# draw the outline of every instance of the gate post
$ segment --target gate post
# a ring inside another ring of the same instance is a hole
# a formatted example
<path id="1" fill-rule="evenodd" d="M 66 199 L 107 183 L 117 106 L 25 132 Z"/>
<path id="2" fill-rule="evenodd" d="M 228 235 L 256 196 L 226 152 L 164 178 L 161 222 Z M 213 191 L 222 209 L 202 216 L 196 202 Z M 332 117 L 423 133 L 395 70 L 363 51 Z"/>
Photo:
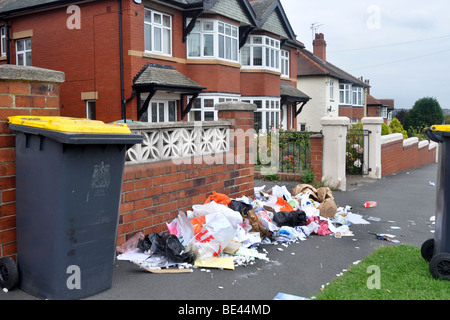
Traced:
<path id="1" fill-rule="evenodd" d="M 320 122 L 322 126 L 323 138 L 323 157 L 322 180 L 326 186 L 342 191 L 346 191 L 346 148 L 347 128 L 350 123 L 349 117 L 323 117 Z"/>
<path id="2" fill-rule="evenodd" d="M 381 179 L 382 175 L 381 158 L 381 132 L 382 128 L 383 118 L 379 117 L 366 117 L 361 120 L 364 130 L 369 130 L 368 145 L 364 144 L 364 164 L 368 166 L 368 178 Z"/>

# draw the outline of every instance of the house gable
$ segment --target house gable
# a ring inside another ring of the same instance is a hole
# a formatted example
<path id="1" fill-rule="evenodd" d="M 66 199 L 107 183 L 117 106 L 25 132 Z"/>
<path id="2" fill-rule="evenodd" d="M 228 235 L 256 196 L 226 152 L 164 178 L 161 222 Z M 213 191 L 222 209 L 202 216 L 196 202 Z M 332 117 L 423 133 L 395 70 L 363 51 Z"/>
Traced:
<path id="1" fill-rule="evenodd" d="M 268 31 L 279 35 L 283 38 L 295 40 L 296 36 L 288 20 L 284 10 L 279 0 L 250 0 L 250 3 L 253 8 L 258 19 L 258 29 Z"/>
<path id="2" fill-rule="evenodd" d="M 254 19 L 250 15 L 249 13 L 242 4 L 242 1 L 234 0 L 219 0 L 221 1 L 216 1 L 209 11 L 216 13 L 231 19 L 236 20 L 240 22 L 245 25 L 254 25 L 255 23 Z"/>

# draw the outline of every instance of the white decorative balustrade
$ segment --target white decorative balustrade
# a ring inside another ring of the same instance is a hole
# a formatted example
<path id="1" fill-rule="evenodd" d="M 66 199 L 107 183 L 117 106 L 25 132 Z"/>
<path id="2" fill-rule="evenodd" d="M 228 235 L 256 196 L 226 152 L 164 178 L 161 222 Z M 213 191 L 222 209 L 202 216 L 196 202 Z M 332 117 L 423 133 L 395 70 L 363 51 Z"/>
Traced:
<path id="1" fill-rule="evenodd" d="M 126 123 L 132 132 L 143 135 L 143 140 L 142 144 L 137 144 L 127 150 L 126 157 L 126 163 L 130 164 L 145 163 L 194 157 L 228 152 L 230 148 L 230 122 L 224 121 L 216 121 L 214 122 L 184 122 L 162 123 Z"/>

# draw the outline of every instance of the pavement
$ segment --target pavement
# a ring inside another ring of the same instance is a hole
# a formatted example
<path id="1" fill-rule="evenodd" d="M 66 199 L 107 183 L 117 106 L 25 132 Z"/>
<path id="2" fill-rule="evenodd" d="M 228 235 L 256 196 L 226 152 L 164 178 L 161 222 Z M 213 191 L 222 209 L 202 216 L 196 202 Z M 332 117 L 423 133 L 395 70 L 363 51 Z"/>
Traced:
<path id="1" fill-rule="evenodd" d="M 272 300 L 279 292 L 309 298 L 317 294 L 323 285 L 331 282 L 345 269 L 349 269 L 355 261 L 363 259 L 380 246 L 391 246 L 396 244 L 376 239 L 369 232 L 394 234 L 400 243 L 420 247 L 425 240 L 434 237 L 434 226 L 430 222 L 430 217 L 434 215 L 436 198 L 436 186 L 431 186 L 429 182 L 437 183 L 437 164 L 432 164 L 377 180 L 362 178 L 348 178 L 348 192 L 332 191 L 338 206 L 352 206 L 352 212 L 362 215 L 366 219 L 372 217 L 379 218 L 379 222 L 370 220 L 370 225 L 351 225 L 350 230 L 354 232 L 354 237 L 311 236 L 305 241 L 290 244 L 287 248 L 280 245 L 267 244 L 259 246 L 267 250 L 270 261 L 258 260 L 252 265 L 238 267 L 234 270 L 211 269 L 207 272 L 194 268 L 192 273 L 180 274 L 152 274 L 127 261 L 116 261 L 112 285 L 110 289 L 85 299 L 88 300 L 171 300 L 178 303 L 185 301 L 229 300 L 264 301 Z M 5 293 L 0 291 L 0 300 L 39 300 L 17 288 Z M 290 190 L 298 183 L 292 182 L 270 182 L 255 180 L 255 186 L 267 185 L 266 189 L 275 184 L 284 185 Z M 365 201 L 377 201 L 376 208 L 364 208 Z"/>

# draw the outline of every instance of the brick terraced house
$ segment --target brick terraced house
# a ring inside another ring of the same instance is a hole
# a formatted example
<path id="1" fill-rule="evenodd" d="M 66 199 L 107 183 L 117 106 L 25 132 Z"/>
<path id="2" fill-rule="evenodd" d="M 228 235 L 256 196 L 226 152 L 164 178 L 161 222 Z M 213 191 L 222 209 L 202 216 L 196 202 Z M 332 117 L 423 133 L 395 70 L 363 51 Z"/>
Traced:
<path id="1" fill-rule="evenodd" d="M 153 122 L 194 121 L 213 121 L 218 119 L 213 106 L 219 102 L 238 100 L 256 104 L 255 127 L 261 129 L 280 127 L 297 129 L 296 118 L 310 98 L 297 89 L 297 56 L 304 46 L 298 42 L 279 0 L 99 0 L 95 1 L 27 0 L 1 0 L 0 5 L 0 63 L 33 66 L 65 72 L 65 83 L 61 84 L 61 115 L 96 119 L 108 122 L 124 119 Z"/>

